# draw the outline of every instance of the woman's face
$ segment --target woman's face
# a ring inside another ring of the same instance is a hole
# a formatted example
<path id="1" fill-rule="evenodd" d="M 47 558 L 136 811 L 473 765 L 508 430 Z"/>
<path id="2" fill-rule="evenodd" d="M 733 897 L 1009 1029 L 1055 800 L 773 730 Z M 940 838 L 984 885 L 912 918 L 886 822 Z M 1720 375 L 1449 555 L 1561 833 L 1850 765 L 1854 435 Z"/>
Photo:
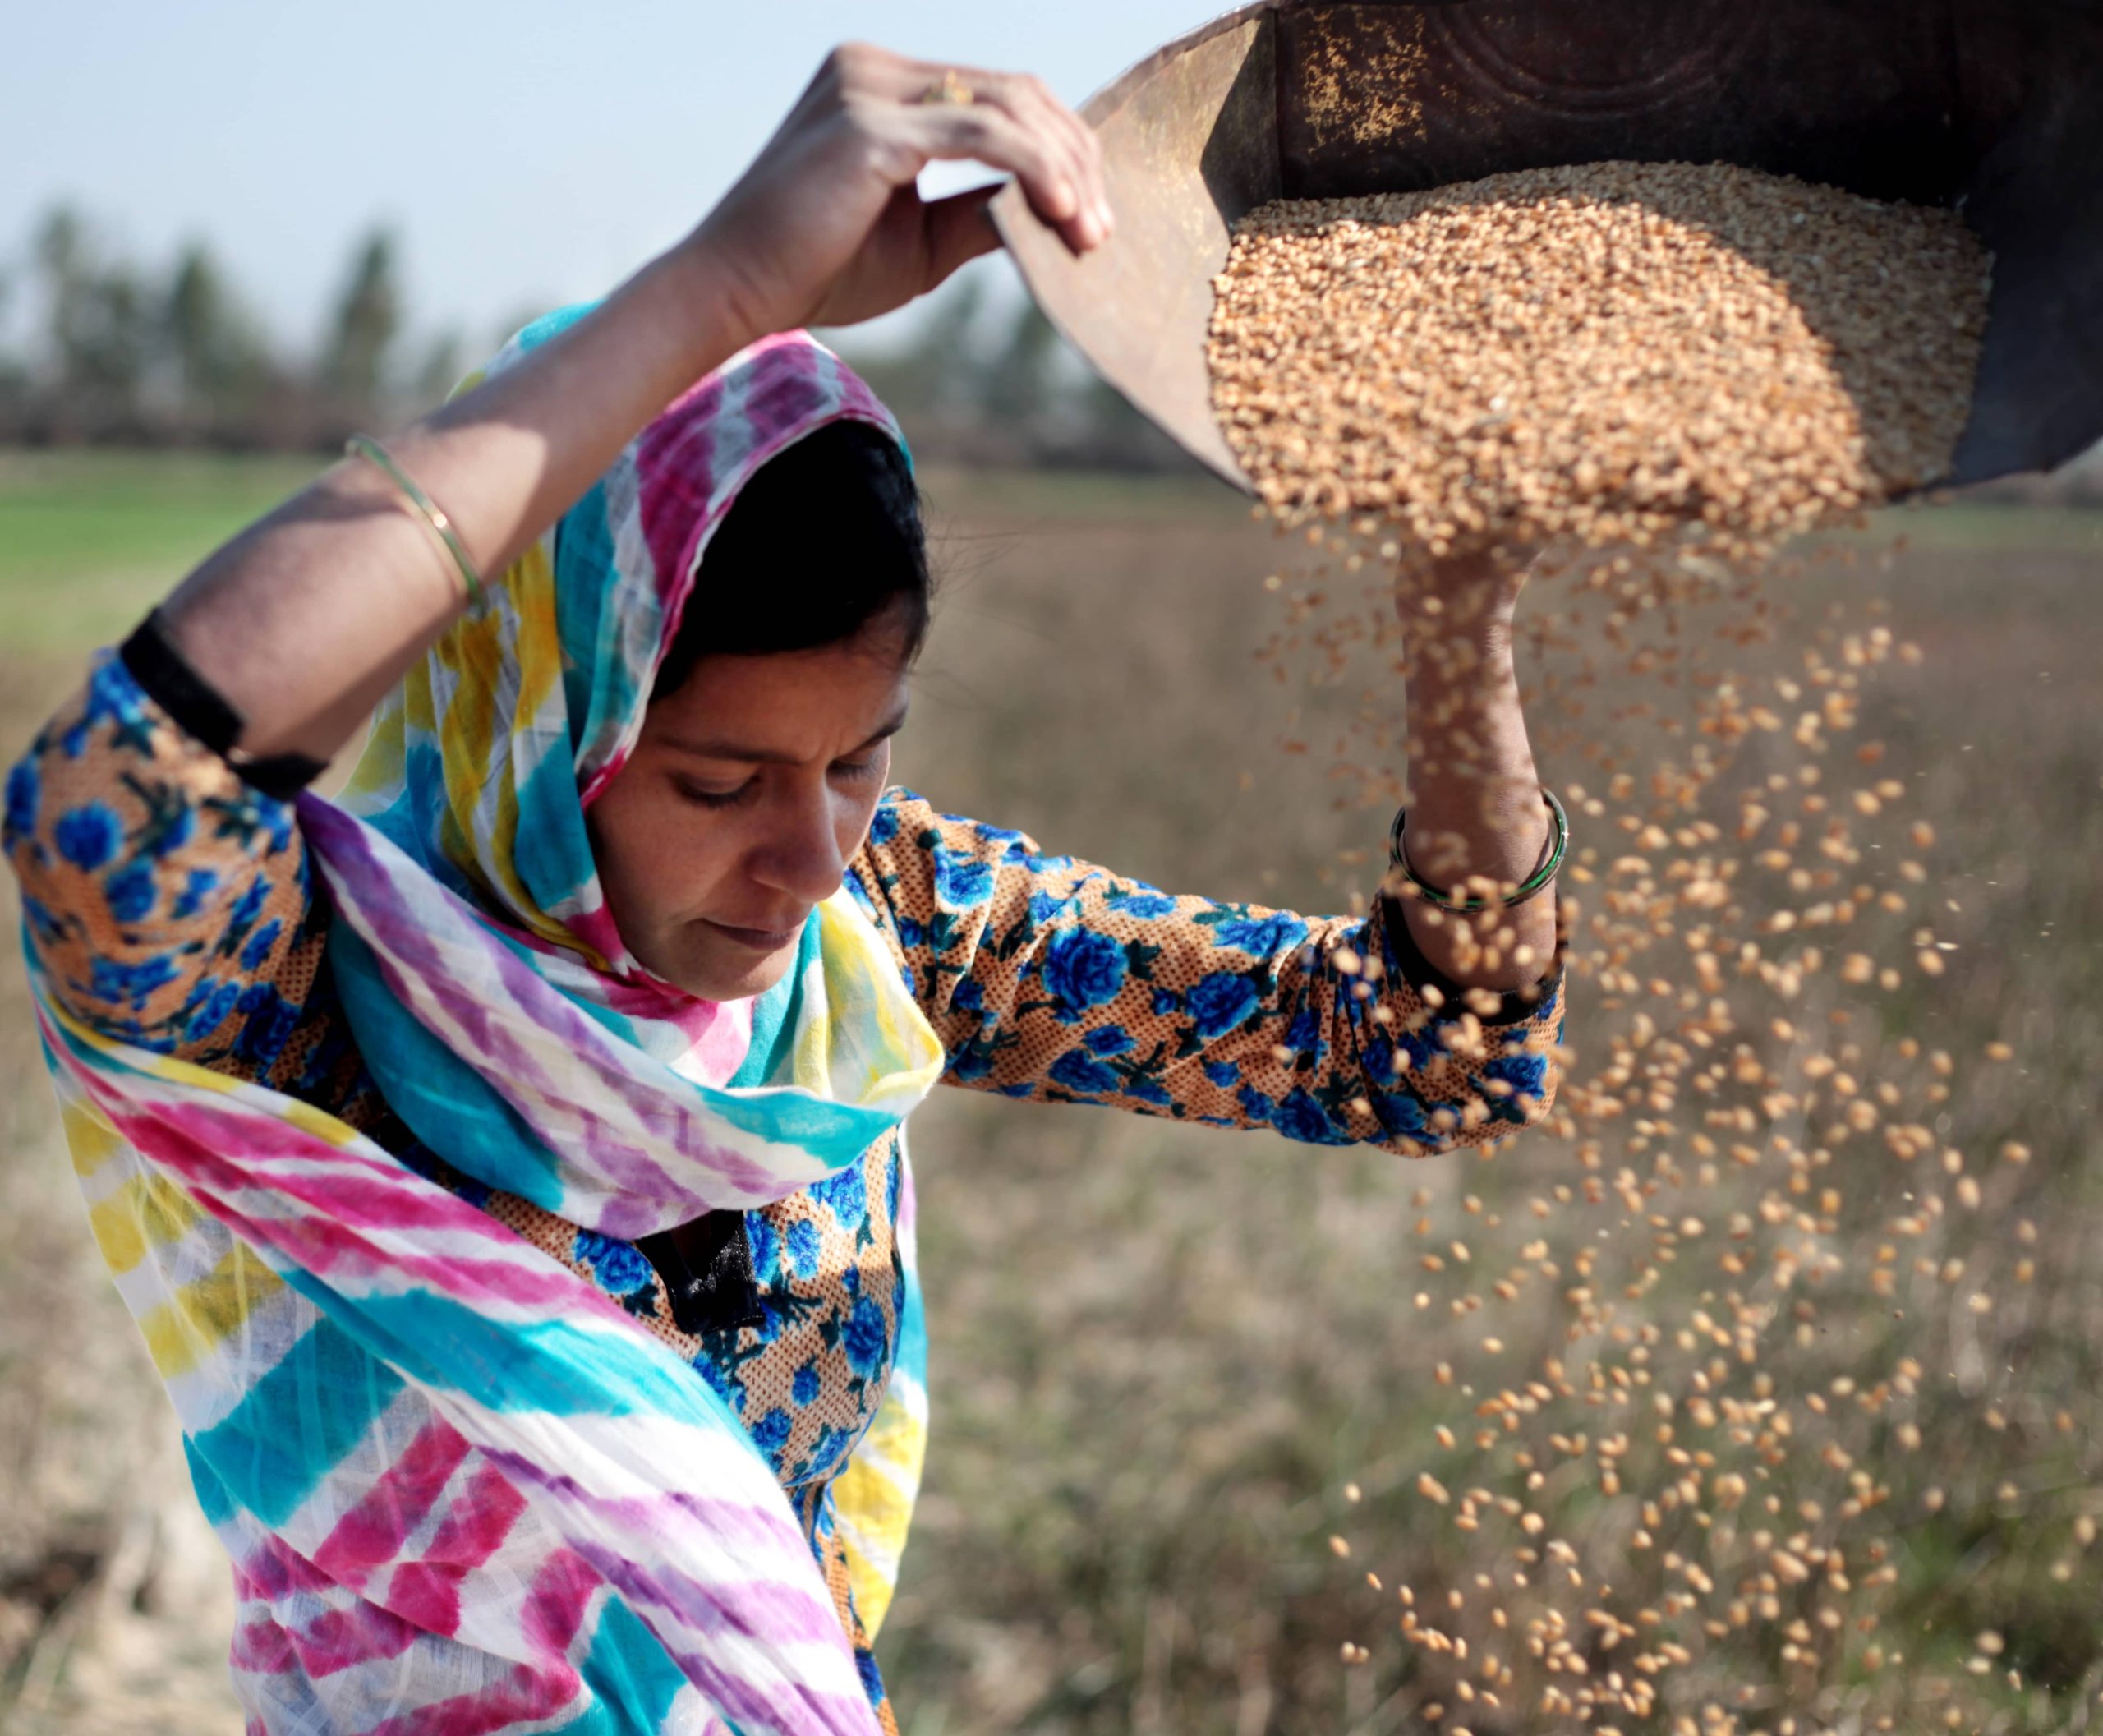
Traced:
<path id="1" fill-rule="evenodd" d="M 628 950 L 650 972 L 702 1000 L 726 1001 L 757 996 L 781 979 L 793 964 L 803 924 L 815 906 L 841 887 L 847 864 L 863 843 L 890 771 L 890 739 L 906 719 L 908 673 L 899 636 L 879 629 L 846 643 L 800 653 L 702 658 L 682 688 L 651 702 L 635 753 L 589 808 L 588 822 L 609 907 Z"/>

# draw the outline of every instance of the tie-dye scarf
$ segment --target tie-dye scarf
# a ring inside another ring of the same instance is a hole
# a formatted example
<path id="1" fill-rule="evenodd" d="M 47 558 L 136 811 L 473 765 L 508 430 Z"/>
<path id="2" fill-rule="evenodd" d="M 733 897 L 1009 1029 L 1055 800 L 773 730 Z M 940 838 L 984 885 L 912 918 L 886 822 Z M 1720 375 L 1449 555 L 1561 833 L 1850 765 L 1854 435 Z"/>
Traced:
<path id="1" fill-rule="evenodd" d="M 39 983 L 38 1003 L 71 1143 L 91 1197 L 140 1200 L 145 1257 L 120 1280 L 169 1384 L 199 1493 L 243 1581 L 299 1617 L 236 1635 L 234 1667 L 255 1731 L 870 1732 L 877 1723 L 826 1586 L 783 1493 L 740 1423 L 693 1372 L 584 1282 L 329 1115 L 263 1088 L 108 1039 L 69 1016 Z M 844 891 L 817 910 L 783 997 L 776 1075 L 748 1077 L 752 1007 L 699 1004 L 652 980 L 627 953 L 608 915 L 585 831 L 584 808 L 624 762 L 708 538 L 756 469 L 793 441 L 842 417 L 897 431 L 867 388 L 823 348 L 798 335 L 758 344 L 683 396 L 434 651 L 384 707 L 343 806 L 303 797 L 299 820 L 334 908 L 329 960 L 361 1048 L 395 1112 L 455 1169 L 596 1231 L 627 1240 L 783 1198 L 855 1161 L 932 1087 L 943 1055 L 872 924 Z M 924 1439 L 917 1295 L 909 1291 L 899 1387 L 840 1487 L 857 1580 L 887 1589 Z M 206 1216 L 233 1233 L 210 1264 L 185 1256 Z M 574 313 L 522 333 L 495 367 L 552 336 Z"/>

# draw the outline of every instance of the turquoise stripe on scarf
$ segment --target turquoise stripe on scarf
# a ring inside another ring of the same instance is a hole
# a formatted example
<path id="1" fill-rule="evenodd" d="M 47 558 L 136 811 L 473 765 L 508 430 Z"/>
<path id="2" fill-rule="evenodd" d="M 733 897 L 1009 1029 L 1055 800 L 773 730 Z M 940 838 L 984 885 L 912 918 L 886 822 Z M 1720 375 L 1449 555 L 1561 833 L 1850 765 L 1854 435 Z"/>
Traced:
<path id="1" fill-rule="evenodd" d="M 711 1420 L 742 1427 L 716 1394 L 674 1360 L 601 1320 L 506 1322 L 433 1292 L 347 1298 L 303 1273 L 294 1273 L 291 1283 L 346 1328 L 375 1368 L 389 1365 L 425 1386 L 472 1392 L 478 1403 L 494 1411 L 515 1414 L 689 1416 L 697 1410 L 711 1412 Z"/>
<path id="2" fill-rule="evenodd" d="M 402 1377 L 372 1358 L 347 1333 L 326 1319 L 318 1321 L 274 1367 L 255 1383 L 226 1419 L 190 1440 L 191 1453 L 209 1467 L 222 1498 L 251 1513 L 266 1526 L 280 1526 L 294 1513 L 333 1467 L 356 1446 L 403 1388 Z"/>
<path id="3" fill-rule="evenodd" d="M 808 969 L 821 960 L 816 921 L 806 924 L 794 966 L 784 979 L 755 1002 L 747 1057 L 729 1084 L 733 1089 L 759 1089 L 778 1079 L 787 1079 L 792 1072 L 790 1049 L 797 996 Z"/>
<path id="4" fill-rule="evenodd" d="M 590 1649 L 578 1671 L 601 1704 L 582 1719 L 561 1727 L 556 1736 L 628 1736 L 630 1732 L 657 1730 L 665 1725 L 685 1679 L 657 1641 L 625 1605 L 610 1600 L 603 1607 Z"/>

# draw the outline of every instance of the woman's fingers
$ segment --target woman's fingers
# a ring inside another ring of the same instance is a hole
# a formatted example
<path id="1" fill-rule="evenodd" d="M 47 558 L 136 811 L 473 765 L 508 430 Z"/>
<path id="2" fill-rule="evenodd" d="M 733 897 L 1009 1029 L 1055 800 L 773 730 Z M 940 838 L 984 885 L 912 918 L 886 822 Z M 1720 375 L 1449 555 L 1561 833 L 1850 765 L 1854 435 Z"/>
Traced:
<path id="1" fill-rule="evenodd" d="M 1073 251 L 1085 252 L 1103 239 L 1101 220 L 1089 203 L 1094 190 L 1081 177 L 1068 146 L 1046 127 L 1028 125 L 993 102 L 930 105 L 915 111 L 905 123 L 918 133 L 921 148 L 931 159 L 974 159 L 1015 177 L 1033 210 L 1042 220 L 1057 229 Z"/>
<path id="2" fill-rule="evenodd" d="M 1042 81 L 1033 76 L 1016 76 L 1010 80 L 1004 101 L 1012 112 L 1032 114 L 1066 142 L 1075 177 L 1086 206 L 1095 213 L 1106 236 L 1115 223 L 1107 197 L 1099 138 L 1081 117 L 1060 101 Z"/>
<path id="3" fill-rule="evenodd" d="M 972 155 L 1017 177 L 1038 215 L 1056 228 L 1077 252 L 1100 244 L 1112 227 L 1098 144 L 1091 130 L 1034 77 L 969 67 L 898 59 L 871 71 L 887 95 L 932 117 L 941 144 L 929 154 L 940 156 Z M 925 102 L 929 94 L 948 90 L 970 101 Z"/>

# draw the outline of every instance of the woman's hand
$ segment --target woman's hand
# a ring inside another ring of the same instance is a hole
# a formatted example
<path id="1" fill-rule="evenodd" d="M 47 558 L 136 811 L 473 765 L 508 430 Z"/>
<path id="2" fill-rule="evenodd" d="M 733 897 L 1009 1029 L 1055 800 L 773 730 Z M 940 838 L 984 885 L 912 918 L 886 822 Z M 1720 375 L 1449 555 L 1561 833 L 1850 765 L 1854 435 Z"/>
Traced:
<path id="1" fill-rule="evenodd" d="M 1411 801 L 1406 836 L 1410 865 L 1442 889 L 1474 881 L 1470 895 L 1519 885 L 1539 866 L 1551 829 L 1530 745 L 1513 659 L 1512 622 L 1528 570 L 1524 555 L 1503 553 L 1447 561 L 1405 576 L 1396 593 L 1408 655 L 1407 704 Z M 1529 987 L 1546 974 L 1555 949 L 1555 902 L 1553 886 L 1525 905 L 1465 917 L 1443 913 L 1420 898 L 1399 899 L 1412 936 L 1429 962 L 1455 982 L 1498 992 Z"/>
<path id="2" fill-rule="evenodd" d="M 875 47 L 854 44 L 835 50 L 746 174 L 690 238 L 750 339 L 807 325 L 849 325 L 889 311 L 936 288 L 960 265 L 998 246 L 986 208 L 992 189 L 926 202 L 916 191 L 919 173 L 935 160 L 977 159 L 1016 176 L 1033 208 L 1078 255 L 1101 244 L 1112 223 L 1094 134 L 1033 77 L 913 61 Z M 925 100 L 946 89 L 960 100 Z"/>

